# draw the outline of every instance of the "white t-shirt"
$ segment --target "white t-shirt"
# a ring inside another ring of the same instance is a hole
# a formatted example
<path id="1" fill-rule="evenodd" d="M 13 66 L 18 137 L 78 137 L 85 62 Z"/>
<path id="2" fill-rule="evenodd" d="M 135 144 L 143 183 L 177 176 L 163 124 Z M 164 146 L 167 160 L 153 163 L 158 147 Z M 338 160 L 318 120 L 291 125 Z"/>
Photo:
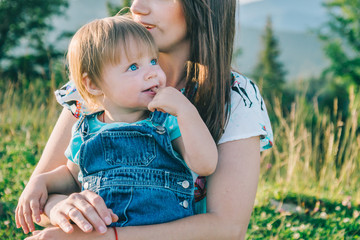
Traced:
<path id="1" fill-rule="evenodd" d="M 229 119 L 225 129 L 224 133 L 218 143 L 219 144 L 227 142 L 256 136 L 260 136 L 260 151 L 271 148 L 273 144 L 273 134 L 269 118 L 264 101 L 260 94 L 258 87 L 248 78 L 233 71 L 234 80 L 231 93 L 231 110 Z"/>

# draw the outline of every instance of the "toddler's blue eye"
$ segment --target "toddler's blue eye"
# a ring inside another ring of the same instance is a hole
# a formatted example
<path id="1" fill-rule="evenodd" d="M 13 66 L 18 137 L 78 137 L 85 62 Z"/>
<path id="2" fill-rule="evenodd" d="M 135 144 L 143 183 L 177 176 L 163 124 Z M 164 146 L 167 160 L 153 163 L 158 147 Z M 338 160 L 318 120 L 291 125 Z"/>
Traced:
<path id="1" fill-rule="evenodd" d="M 128 71 L 134 71 L 138 69 L 138 66 L 136 64 L 132 64 L 128 69 Z"/>
<path id="2" fill-rule="evenodd" d="M 152 64 L 150 65 L 157 65 L 158 61 L 157 63 L 157 59 L 152 59 L 150 63 Z"/>

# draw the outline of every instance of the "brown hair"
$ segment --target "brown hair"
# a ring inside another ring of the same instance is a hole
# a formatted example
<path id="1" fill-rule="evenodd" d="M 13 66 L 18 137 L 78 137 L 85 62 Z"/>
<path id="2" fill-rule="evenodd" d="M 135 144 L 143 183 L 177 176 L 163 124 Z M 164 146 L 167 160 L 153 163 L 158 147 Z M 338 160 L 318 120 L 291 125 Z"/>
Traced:
<path id="1" fill-rule="evenodd" d="M 138 57 L 142 57 L 142 54 L 158 55 L 158 49 L 150 33 L 140 24 L 136 23 L 128 17 L 124 16 L 117 16 L 94 20 L 80 28 L 73 37 L 69 45 L 67 56 L 70 78 L 75 82 L 77 90 L 92 110 L 96 110 L 99 106 L 95 96 L 88 92 L 82 80 L 85 73 L 98 88 L 102 82 L 102 72 L 105 64 L 116 64 L 120 63 L 120 52 L 124 51 L 128 59 L 134 53 L 129 51 L 137 50 Z M 130 49 L 130 42 L 135 43 L 138 47 Z"/>
<path id="2" fill-rule="evenodd" d="M 223 133 L 229 115 L 231 86 L 231 64 L 235 31 L 235 20 L 236 0 L 182 0 L 182 4 L 187 25 L 188 33 L 191 42 L 190 51 L 190 58 L 187 64 L 186 87 L 186 94 L 196 107 L 216 142 L 218 142 Z M 191 93 L 195 93 L 193 97 Z"/>

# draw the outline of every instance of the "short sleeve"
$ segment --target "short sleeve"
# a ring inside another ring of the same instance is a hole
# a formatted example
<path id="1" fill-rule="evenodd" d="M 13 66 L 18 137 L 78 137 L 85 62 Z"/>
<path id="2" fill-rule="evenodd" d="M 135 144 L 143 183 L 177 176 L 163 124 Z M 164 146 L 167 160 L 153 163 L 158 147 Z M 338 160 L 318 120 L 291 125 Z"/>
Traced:
<path id="1" fill-rule="evenodd" d="M 77 129 L 78 123 L 79 122 L 75 123 L 72 129 L 72 137 L 68 146 L 65 152 L 65 157 L 66 155 L 67 159 L 73 162 L 78 165 L 79 165 L 79 154 L 81 145 L 83 142 L 83 141 L 80 134 L 78 130 Z"/>
<path id="2" fill-rule="evenodd" d="M 181 136 L 181 134 L 180 129 L 177 120 L 178 119 L 174 116 L 169 114 L 164 123 L 167 130 L 168 130 L 171 141 L 172 141 Z"/>
<path id="3" fill-rule="evenodd" d="M 77 118 L 79 118 L 84 115 L 89 113 L 89 112 L 84 101 L 77 90 L 75 85 L 73 81 L 69 81 L 69 82 L 59 89 L 55 91 L 55 95 L 57 100 L 59 104 L 71 111 L 73 115 Z"/>
<path id="4" fill-rule="evenodd" d="M 271 148 L 273 145 L 273 134 L 269 118 L 265 104 L 257 86 L 252 81 L 246 77 L 237 73 L 233 73 L 234 79 L 231 92 L 231 109 L 230 116 L 223 135 L 218 144 L 256 136 L 260 136 L 260 151 Z"/>

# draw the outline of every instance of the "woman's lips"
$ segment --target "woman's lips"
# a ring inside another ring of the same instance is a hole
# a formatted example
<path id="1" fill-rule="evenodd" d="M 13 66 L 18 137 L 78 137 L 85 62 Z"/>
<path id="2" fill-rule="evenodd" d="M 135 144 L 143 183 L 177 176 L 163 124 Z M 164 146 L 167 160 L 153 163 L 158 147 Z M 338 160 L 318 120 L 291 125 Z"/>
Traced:
<path id="1" fill-rule="evenodd" d="M 147 23 L 143 22 L 140 22 L 146 29 L 150 30 L 155 28 L 157 26 Z"/>
<path id="2" fill-rule="evenodd" d="M 152 26 L 145 26 L 146 29 L 150 30 L 156 27 Z"/>

